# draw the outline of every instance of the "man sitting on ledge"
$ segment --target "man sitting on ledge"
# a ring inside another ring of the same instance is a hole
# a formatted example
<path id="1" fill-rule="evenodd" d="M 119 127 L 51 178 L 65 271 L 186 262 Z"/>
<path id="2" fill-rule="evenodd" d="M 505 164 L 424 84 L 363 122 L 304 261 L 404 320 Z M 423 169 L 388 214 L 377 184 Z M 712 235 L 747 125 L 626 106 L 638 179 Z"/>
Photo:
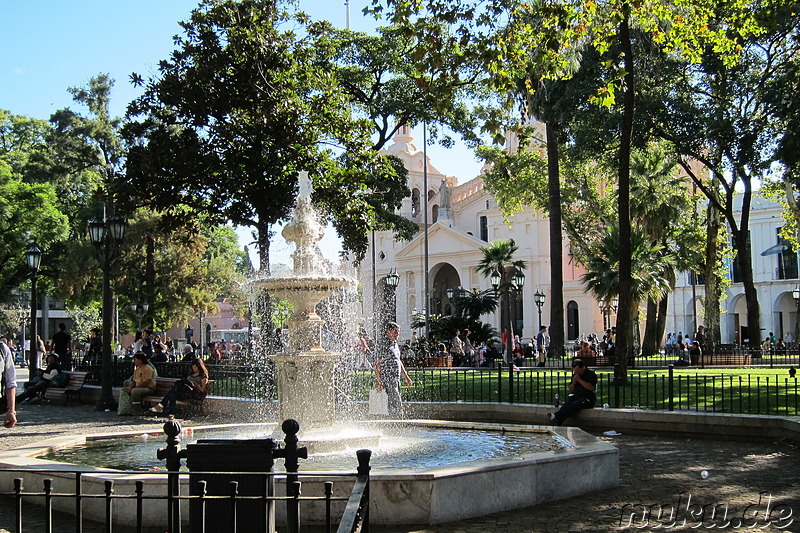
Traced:
<path id="1" fill-rule="evenodd" d="M 565 420 L 576 413 L 580 410 L 594 407 L 596 400 L 596 392 L 597 377 L 596 373 L 586 367 L 583 360 L 577 358 L 572 360 L 572 381 L 569 386 L 570 393 L 558 412 L 548 414 L 550 424 L 562 425 Z"/>

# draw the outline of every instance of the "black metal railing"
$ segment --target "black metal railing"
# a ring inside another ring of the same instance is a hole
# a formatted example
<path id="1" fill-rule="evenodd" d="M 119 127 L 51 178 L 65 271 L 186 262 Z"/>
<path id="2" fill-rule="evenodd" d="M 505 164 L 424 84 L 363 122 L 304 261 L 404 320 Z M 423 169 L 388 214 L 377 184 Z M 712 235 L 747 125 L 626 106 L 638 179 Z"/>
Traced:
<path id="1" fill-rule="evenodd" d="M 29 526 L 31 531 L 53 532 L 53 512 L 56 507 L 75 513 L 75 532 L 82 532 L 87 511 L 93 513 L 93 519 L 104 524 L 106 532 L 111 533 L 117 522 L 129 527 L 132 521 L 137 533 L 142 533 L 146 527 L 157 527 L 170 533 L 179 533 L 185 523 L 192 532 L 218 531 L 271 533 L 276 530 L 276 503 L 285 502 L 286 532 L 297 533 L 301 530 L 301 503 L 307 509 L 316 502 L 322 507 L 311 511 L 322 515 L 326 533 L 332 531 L 333 515 L 341 517 L 338 532 L 369 531 L 369 479 L 371 450 L 357 450 L 358 468 L 355 474 L 299 472 L 299 459 L 307 459 L 307 448 L 298 446 L 299 423 L 291 419 L 285 420 L 281 427 L 285 435 L 282 449 L 273 439 L 230 440 L 218 439 L 201 440 L 181 451 L 180 442 L 181 424 L 171 416 L 164 426 L 167 446 L 157 451 L 158 458 L 166 461 L 167 472 L 147 472 L 146 479 L 135 479 L 146 473 L 95 469 L 61 470 L 30 468 L 2 469 L 1 483 L 13 476 L 13 490 L 0 492 L 0 498 L 13 497 L 14 531 L 24 533 L 23 502 L 42 504 L 43 509 Z M 319 478 L 355 478 L 349 496 L 334 496 L 333 481 L 324 481 L 320 494 L 302 495 L 303 479 L 307 480 L 320 491 Z M 276 474 L 273 469 L 275 457 L 284 459 L 285 474 Z M 284 479 L 285 496 L 276 496 L 275 479 Z M 29 484 L 41 483 L 41 490 L 26 490 L 26 477 Z M 185 501 L 189 504 L 188 522 L 180 509 Z M 252 468 L 245 472 L 226 469 L 231 465 Z M 181 472 L 181 459 L 186 459 L 189 472 Z M 333 507 L 339 501 L 341 512 Z M 182 483 L 189 491 L 181 490 Z M 117 511 L 122 517 L 115 520 Z"/>
<path id="2" fill-rule="evenodd" d="M 209 511 L 219 509 L 220 504 L 227 506 L 224 531 L 236 531 L 237 517 L 240 524 L 243 516 L 239 509 L 251 502 L 261 503 L 265 508 L 280 503 L 296 506 L 316 506 L 314 514 L 323 513 L 325 531 L 368 531 L 363 520 L 368 517 L 368 500 L 364 500 L 368 478 L 360 474 L 324 473 L 297 473 L 299 480 L 291 496 L 279 496 L 274 494 L 242 495 L 238 486 L 251 478 L 261 481 L 265 478 L 282 483 L 287 475 L 278 473 L 228 472 L 192 472 L 192 476 L 204 475 L 210 478 L 222 475 L 233 478 L 227 494 L 210 494 L 205 479 L 189 487 L 189 472 L 179 473 L 180 484 L 186 487 L 181 495 L 164 493 L 169 474 L 165 472 L 149 472 L 144 476 L 142 471 L 83 470 L 21 469 L 2 469 L 5 476 L 13 475 L 13 489 L 0 491 L 0 498 L 6 500 L 1 508 L 12 509 L 13 520 L 3 525 L 15 532 L 85 531 L 93 521 L 105 524 L 103 531 L 112 532 L 116 528 L 132 528 L 136 531 L 179 531 L 170 526 L 170 516 L 164 511 L 176 504 L 195 505 L 200 510 L 189 520 L 182 520 L 181 527 L 188 531 L 208 531 Z M 58 510 L 74 515 L 71 525 L 62 519 L 56 525 L 52 516 Z M 345 483 L 345 487 L 351 487 L 349 496 L 334 496 L 334 483 Z M 86 509 L 93 506 L 101 511 L 89 518 Z M 328 479 L 321 487 L 317 480 L 322 476 Z M 220 525 L 218 511 L 215 515 L 215 524 Z M 311 493 L 307 486 L 313 486 L 316 493 Z M 142 479 L 130 481 L 131 477 L 146 477 Z M 32 513 L 29 509 L 35 504 L 37 508 Z"/>
<path id="3" fill-rule="evenodd" d="M 718 373 L 698 372 L 691 369 L 666 368 L 662 370 L 629 369 L 625 380 L 615 379 L 614 367 L 606 369 L 598 369 L 597 404 L 624 408 L 693 410 L 698 411 L 795 416 L 800 415 L 800 386 L 790 369 L 768 369 L 753 370 L 747 373 L 732 373 L 734 369 L 725 369 Z M 501 365 L 497 368 L 447 369 L 433 368 L 409 370 L 415 386 L 401 389 L 405 401 L 423 402 L 474 402 L 478 403 L 499 402 L 552 405 L 559 399 L 563 400 L 569 393 L 571 370 L 548 369 L 523 369 L 509 371 L 508 365 Z M 369 371 L 351 375 L 351 400 L 367 401 L 369 389 L 374 386 L 374 377 Z"/>

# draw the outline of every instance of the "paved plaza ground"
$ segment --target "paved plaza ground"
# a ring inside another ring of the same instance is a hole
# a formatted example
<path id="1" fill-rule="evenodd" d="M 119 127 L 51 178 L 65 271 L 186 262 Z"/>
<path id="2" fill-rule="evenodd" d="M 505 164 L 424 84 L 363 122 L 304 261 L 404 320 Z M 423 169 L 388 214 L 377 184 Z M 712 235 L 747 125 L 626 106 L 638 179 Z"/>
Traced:
<path id="1" fill-rule="evenodd" d="M 402 532 L 414 531 L 447 532 L 548 532 L 557 533 L 632 530 L 692 530 L 714 529 L 750 531 L 800 531 L 800 463 L 797 444 L 788 442 L 745 442 L 624 435 L 614 437 L 602 437 L 620 449 L 620 484 L 617 488 L 576 498 L 439 526 L 420 528 L 397 528 L 373 527 L 371 531 Z M 159 429 L 164 421 L 145 417 L 119 417 L 113 412 L 99 412 L 92 406 L 22 405 L 18 410 L 20 422 L 16 428 L 0 430 L 0 449 L 7 449 L 66 434 L 86 434 L 110 431 Z M 0 505 L 0 530 L 13 528 L 9 505 Z M 201 421 L 184 421 L 185 427 L 217 421 L 206 418 Z M 469 505 L 453 493 L 452 505 Z M 671 504 L 677 508 L 671 520 L 667 515 Z M 648 507 L 648 523 L 643 522 L 644 506 Z M 664 513 L 660 520 L 657 515 L 659 505 Z"/>

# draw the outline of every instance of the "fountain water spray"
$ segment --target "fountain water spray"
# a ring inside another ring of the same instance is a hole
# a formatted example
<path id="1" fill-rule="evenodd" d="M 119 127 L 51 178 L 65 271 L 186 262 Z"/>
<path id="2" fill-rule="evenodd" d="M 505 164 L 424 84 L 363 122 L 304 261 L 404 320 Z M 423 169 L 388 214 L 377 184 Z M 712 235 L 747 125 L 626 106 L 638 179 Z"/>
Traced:
<path id="1" fill-rule="evenodd" d="M 290 302 L 294 310 L 288 322 L 288 353 L 270 356 L 276 366 L 280 420 L 291 418 L 301 421 L 304 429 L 331 426 L 335 421 L 334 367 L 340 355 L 328 353 L 322 346 L 323 321 L 316 312 L 317 304 L 341 289 L 355 284 L 355 280 L 344 276 L 332 275 L 325 266 L 317 244 L 324 234 L 324 230 L 311 203 L 311 185 L 306 171 L 299 174 L 300 192 L 291 218 L 282 231 L 282 235 L 287 242 L 294 242 L 296 248 L 292 255 L 293 263 L 293 272 L 291 276 L 259 279 L 253 282 L 256 287 L 266 289 L 271 295 L 279 297 Z"/>

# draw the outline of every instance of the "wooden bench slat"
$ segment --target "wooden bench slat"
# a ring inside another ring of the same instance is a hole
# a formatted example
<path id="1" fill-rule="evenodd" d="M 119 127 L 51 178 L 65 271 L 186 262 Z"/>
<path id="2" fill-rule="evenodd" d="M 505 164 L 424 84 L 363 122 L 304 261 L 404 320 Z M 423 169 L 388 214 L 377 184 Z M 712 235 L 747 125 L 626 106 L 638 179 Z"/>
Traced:
<path id="1" fill-rule="evenodd" d="M 64 371 L 62 372 L 69 377 L 63 387 L 48 386 L 43 395 L 46 399 L 51 400 L 63 397 L 65 400 L 63 405 L 67 405 L 70 401 L 74 399 L 81 403 L 80 393 L 85 383 L 88 372 Z"/>

